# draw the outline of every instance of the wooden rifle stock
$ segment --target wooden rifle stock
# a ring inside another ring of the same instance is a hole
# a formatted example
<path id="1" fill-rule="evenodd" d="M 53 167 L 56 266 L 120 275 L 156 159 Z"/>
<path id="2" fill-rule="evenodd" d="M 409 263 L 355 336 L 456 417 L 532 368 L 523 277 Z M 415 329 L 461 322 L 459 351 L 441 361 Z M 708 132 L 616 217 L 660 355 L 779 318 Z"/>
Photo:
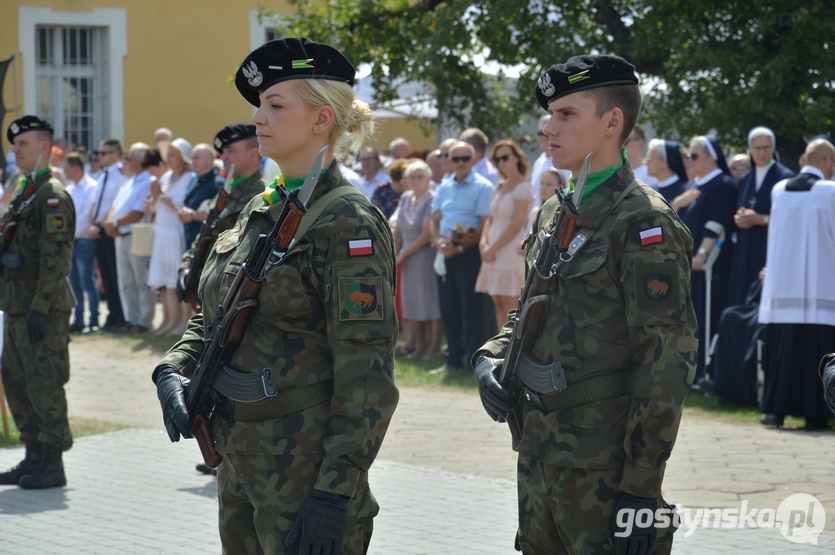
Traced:
<path id="1" fill-rule="evenodd" d="M 205 347 L 198 362 L 187 391 L 186 406 L 191 419 L 190 432 L 197 441 L 207 467 L 214 468 L 223 460 L 215 448 L 209 422 L 213 414 L 217 400 L 212 385 L 223 363 L 229 362 L 243 340 L 249 324 L 259 305 L 258 297 L 267 272 L 273 266 L 280 264 L 296 233 L 307 210 L 295 197 L 288 194 L 283 188 L 277 189 L 284 199 L 284 205 L 275 225 L 269 235 L 261 235 L 236 275 L 218 311 L 211 335 L 208 339 L 204 339 Z"/>
<path id="2" fill-rule="evenodd" d="M 202 311 L 202 304 L 199 299 L 197 293 L 200 278 L 212 245 L 212 231 L 216 226 L 222 212 L 225 208 L 229 194 L 225 188 L 219 192 L 217 202 L 208 215 L 198 236 L 194 255 L 185 286 L 185 296 L 187 301 L 198 314 Z"/>

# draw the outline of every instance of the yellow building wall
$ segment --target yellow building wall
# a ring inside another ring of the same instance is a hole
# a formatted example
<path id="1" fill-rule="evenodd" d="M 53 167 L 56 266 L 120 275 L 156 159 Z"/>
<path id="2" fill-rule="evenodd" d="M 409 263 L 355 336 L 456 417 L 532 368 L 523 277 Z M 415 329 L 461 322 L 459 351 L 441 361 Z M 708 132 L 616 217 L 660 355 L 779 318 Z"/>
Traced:
<path id="1" fill-rule="evenodd" d="M 216 132 L 226 125 L 250 121 L 252 109 L 228 80 L 250 50 L 249 11 L 266 4 L 280 11 L 288 11 L 287 3 L 280 0 L 1 0 L 0 8 L 0 60 L 15 52 L 19 104 L 23 111 L 23 94 L 22 55 L 19 51 L 18 10 L 19 6 L 43 6 L 59 12 L 88 12 L 98 8 L 125 8 L 127 12 L 127 56 L 123 59 L 124 141 L 126 145 L 139 141 L 152 143 L 155 128 L 168 126 L 176 137 L 184 137 L 192 143 L 211 142 Z M 400 118 L 380 120 L 379 148 L 386 149 L 391 140 L 400 136 L 406 137 L 415 150 L 434 149 L 434 134 L 427 137 L 416 123 Z M 2 137 L 5 153 L 10 149 L 5 130 L 14 118 L 13 72 L 10 68 L 6 76 L 3 97 L 8 111 L 2 122 Z"/>
<path id="2" fill-rule="evenodd" d="M 419 122 L 411 118 L 380 118 L 378 121 L 378 134 L 376 140 L 373 145 L 377 150 L 387 151 L 390 143 L 396 138 L 402 137 L 408 140 L 413 151 L 433 151 L 436 147 L 436 126 L 433 126 L 428 136 L 419 123 Z"/>

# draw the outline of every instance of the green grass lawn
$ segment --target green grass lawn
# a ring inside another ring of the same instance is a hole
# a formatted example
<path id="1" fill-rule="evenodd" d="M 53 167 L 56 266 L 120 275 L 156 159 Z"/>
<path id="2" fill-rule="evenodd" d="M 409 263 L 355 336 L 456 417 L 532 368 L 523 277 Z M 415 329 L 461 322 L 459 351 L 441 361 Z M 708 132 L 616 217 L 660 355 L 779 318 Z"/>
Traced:
<path id="1" fill-rule="evenodd" d="M 130 427 L 129 425 L 106 422 L 98 420 L 71 416 L 69 421 L 72 434 L 75 439 L 82 437 L 116 431 Z M 1 427 L 0 429 L 0 448 L 20 445 L 19 432 L 14 424 L 13 420 L 9 414 L 8 418 L 9 434 L 7 438 L 4 431 Z"/>

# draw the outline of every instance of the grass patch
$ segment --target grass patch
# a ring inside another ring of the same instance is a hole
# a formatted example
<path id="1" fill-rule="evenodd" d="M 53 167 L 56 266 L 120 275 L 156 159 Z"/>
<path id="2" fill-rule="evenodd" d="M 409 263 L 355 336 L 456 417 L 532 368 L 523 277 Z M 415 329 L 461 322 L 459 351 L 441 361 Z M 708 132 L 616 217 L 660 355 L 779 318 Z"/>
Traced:
<path id="1" fill-rule="evenodd" d="M 72 434 L 74 439 L 94 435 L 130 428 L 131 426 L 124 424 L 103 421 L 87 418 L 70 416 L 69 421 Z M 9 435 L 8 439 L 0 428 L 0 448 L 5 447 L 13 447 L 21 445 L 18 431 L 11 416 L 9 415 Z"/>
<path id="2" fill-rule="evenodd" d="M 449 387 L 457 389 L 471 390 L 475 391 L 477 387 L 473 373 L 469 371 L 446 370 L 436 374 L 431 374 L 430 371 L 443 365 L 444 361 L 443 357 L 427 361 L 398 356 L 395 359 L 394 373 L 396 385 L 407 387 Z"/>
<path id="3" fill-rule="evenodd" d="M 130 334 L 119 334 L 103 331 L 81 334 L 75 334 L 71 336 L 71 340 L 79 345 L 90 344 L 103 339 L 113 340 L 130 347 L 131 351 L 148 351 L 150 354 L 162 356 L 176 343 L 179 341 L 180 337 L 157 336 L 149 331 L 149 332 Z"/>

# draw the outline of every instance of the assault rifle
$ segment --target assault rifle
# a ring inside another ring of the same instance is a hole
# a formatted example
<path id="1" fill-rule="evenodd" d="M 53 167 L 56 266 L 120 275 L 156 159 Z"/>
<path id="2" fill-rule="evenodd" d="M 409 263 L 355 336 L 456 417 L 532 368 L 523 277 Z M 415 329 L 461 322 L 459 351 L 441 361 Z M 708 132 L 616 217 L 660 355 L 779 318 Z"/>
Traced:
<path id="1" fill-rule="evenodd" d="M 511 433 L 513 450 L 518 451 L 521 443 L 523 418 L 522 411 L 522 396 L 523 387 L 517 375 L 517 370 L 521 356 L 531 351 L 534 343 L 540 335 L 547 308 L 556 285 L 556 275 L 562 263 L 569 260 L 568 250 L 574 237 L 579 212 L 578 208 L 587 182 L 592 155 L 588 154 L 585 160 L 575 190 L 567 197 L 560 189 L 556 190 L 562 209 L 559 217 L 556 235 L 549 234 L 544 237 L 538 256 L 529 270 L 526 282 L 521 292 L 516 312 L 513 318 L 514 325 L 499 378 L 500 385 L 511 392 L 512 398 L 515 402 L 506 418 Z"/>
<path id="2" fill-rule="evenodd" d="M 0 229 L 0 240 L 3 244 L 0 248 L 0 253 L 5 254 L 15 235 L 21 213 L 34 199 L 35 180 L 39 171 L 43 155 L 40 155 L 37 160 L 34 169 L 32 173 L 25 173 L 26 184 L 22 191 L 16 196 L 4 217 Z M 9 260 L 5 260 L 7 266 L 12 267 Z"/>
<path id="3" fill-rule="evenodd" d="M 185 282 L 184 293 L 185 298 L 197 313 L 202 312 L 202 304 L 197 294 L 200 277 L 213 244 L 212 233 L 218 224 L 226 215 L 225 209 L 230 191 L 230 185 L 234 176 L 235 165 L 231 165 L 226 182 L 218 195 L 215 205 L 210 211 L 202 227 L 194 248 L 192 262 Z"/>
<path id="4" fill-rule="evenodd" d="M 218 311 L 209 337 L 204 339 L 204 349 L 198 361 L 186 394 L 186 407 L 190 418 L 189 429 L 191 436 L 197 440 L 206 465 L 210 468 L 216 468 L 223 459 L 215 448 L 209 423 L 217 404 L 217 394 L 213 386 L 223 364 L 228 363 L 241 343 L 252 317 L 259 308 L 259 292 L 269 270 L 281 264 L 287 251 L 292 244 L 302 219 L 307 212 L 307 203 L 319 177 L 328 147 L 324 147 L 318 154 L 301 189 L 295 194 L 289 193 L 283 185 L 275 188 L 283 200 L 283 207 L 270 233 L 260 235 L 244 263 L 237 273 Z"/>

